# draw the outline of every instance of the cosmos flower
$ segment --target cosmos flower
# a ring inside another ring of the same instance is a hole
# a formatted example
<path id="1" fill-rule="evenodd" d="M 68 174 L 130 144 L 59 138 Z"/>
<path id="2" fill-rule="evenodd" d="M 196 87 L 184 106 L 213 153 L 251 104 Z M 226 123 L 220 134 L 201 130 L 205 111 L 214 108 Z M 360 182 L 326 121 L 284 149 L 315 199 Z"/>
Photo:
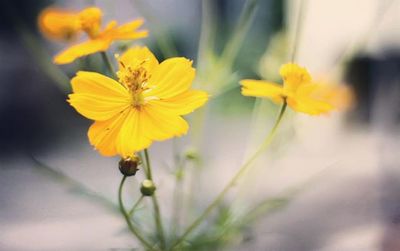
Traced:
<path id="1" fill-rule="evenodd" d="M 312 80 L 311 76 L 305 68 L 293 63 L 287 63 L 280 67 L 280 74 L 283 80 L 283 86 L 278 84 L 261 80 L 241 80 L 240 82 L 242 86 L 242 94 L 245 96 L 250 96 L 268 98 L 279 104 L 286 102 L 293 110 L 311 115 L 317 115 L 327 113 L 333 110 L 345 107 L 349 101 L 349 90 L 343 86 L 330 84 L 318 83 Z"/>
<path id="2" fill-rule="evenodd" d="M 174 57 L 159 63 L 153 54 L 145 47 L 134 47 L 125 52 L 122 56 L 118 57 L 119 64 L 118 81 L 97 73 L 80 71 L 72 80 L 73 94 L 69 94 L 69 102 L 79 113 L 87 118 L 95 121 L 90 128 L 88 132 L 89 141 L 102 155 L 111 156 L 118 154 L 125 158 L 132 157 L 134 153 L 149 147 L 153 141 L 162 141 L 176 136 L 180 136 L 187 133 L 189 126 L 182 116 L 190 113 L 207 102 L 208 94 L 202 91 L 189 89 L 195 76 L 195 70 L 192 66 L 192 62 L 182 57 Z"/>
<path id="3" fill-rule="evenodd" d="M 106 51 L 115 40 L 130 40 L 142 38 L 147 36 L 148 32 L 144 30 L 137 30 L 143 23 L 143 19 L 138 19 L 119 26 L 115 20 L 109 22 L 103 30 L 101 27 L 103 13 L 98 7 L 88 7 L 79 12 L 68 11 L 52 8 L 45 9 L 39 16 L 39 26 L 42 32 L 48 37 L 60 40 L 65 40 L 69 41 L 75 38 L 82 32 L 86 33 L 89 36 L 87 40 L 70 46 L 54 57 L 54 62 L 58 64 L 67 64 L 72 62 L 77 58 L 98 52 Z"/>

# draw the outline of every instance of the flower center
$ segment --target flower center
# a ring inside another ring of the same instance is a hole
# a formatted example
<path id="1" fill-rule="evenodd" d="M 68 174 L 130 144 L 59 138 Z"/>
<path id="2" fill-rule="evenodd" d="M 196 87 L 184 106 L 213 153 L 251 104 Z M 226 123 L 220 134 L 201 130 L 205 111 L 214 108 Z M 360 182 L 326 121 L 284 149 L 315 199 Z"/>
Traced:
<path id="1" fill-rule="evenodd" d="M 136 68 L 129 65 L 127 66 L 120 60 L 121 69 L 117 73 L 120 82 L 126 86 L 130 92 L 132 97 L 132 104 L 135 108 L 139 108 L 145 104 L 147 99 L 142 93 L 149 89 L 148 85 L 147 87 L 147 82 L 150 76 L 143 64 L 139 64 Z"/>

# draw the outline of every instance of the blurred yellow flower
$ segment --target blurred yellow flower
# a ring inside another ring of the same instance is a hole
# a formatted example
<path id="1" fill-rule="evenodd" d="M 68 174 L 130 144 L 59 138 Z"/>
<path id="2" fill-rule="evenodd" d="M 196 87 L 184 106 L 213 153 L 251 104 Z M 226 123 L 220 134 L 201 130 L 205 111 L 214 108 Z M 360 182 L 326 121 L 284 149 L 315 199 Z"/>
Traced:
<path id="1" fill-rule="evenodd" d="M 82 31 L 86 33 L 89 39 L 83 42 L 71 46 L 54 57 L 54 62 L 58 64 L 65 64 L 73 62 L 77 58 L 102 51 L 106 51 L 115 40 L 131 40 L 146 37 L 149 33 L 145 30 L 136 31 L 143 23 L 143 19 L 138 19 L 119 26 L 115 20 L 109 22 L 103 30 L 101 29 L 102 17 L 102 11 L 96 7 L 89 7 L 79 12 L 75 12 L 51 8 L 46 9 L 39 15 L 39 26 L 41 31 L 48 37 L 60 40 L 70 40 L 74 38 Z"/>
<path id="2" fill-rule="evenodd" d="M 344 86 L 331 84 L 320 83 L 314 82 L 306 69 L 294 63 L 287 63 L 280 67 L 280 74 L 283 80 L 283 86 L 278 84 L 261 80 L 241 80 L 240 82 L 242 86 L 242 94 L 245 96 L 266 97 L 271 99 L 275 102 L 279 104 L 283 103 L 285 100 L 290 107 L 296 111 L 312 115 L 317 115 L 330 112 L 335 109 L 341 109 L 347 107 L 351 100 L 351 93 L 349 89 Z"/>
<path id="3" fill-rule="evenodd" d="M 207 102 L 208 96 L 206 92 L 189 89 L 195 76 L 195 70 L 192 66 L 192 62 L 182 57 L 174 57 L 159 63 L 153 54 L 145 47 L 135 47 L 130 49 L 118 58 L 119 64 L 118 81 L 97 73 L 80 71 L 71 81 L 73 93 L 69 95 L 69 103 L 82 115 L 94 121 L 88 132 L 89 141 L 102 155 L 111 156 L 118 154 L 125 158 L 131 156 L 136 152 L 149 147 L 153 141 L 160 141 L 185 134 L 188 130 L 188 124 L 181 116 L 190 113 Z"/>
<path id="4" fill-rule="evenodd" d="M 79 13 L 77 12 L 50 7 L 43 10 L 40 14 L 38 18 L 38 25 L 41 32 L 48 38 L 65 42 L 69 42 L 75 40 L 81 31 L 81 26 L 79 18 Z"/>

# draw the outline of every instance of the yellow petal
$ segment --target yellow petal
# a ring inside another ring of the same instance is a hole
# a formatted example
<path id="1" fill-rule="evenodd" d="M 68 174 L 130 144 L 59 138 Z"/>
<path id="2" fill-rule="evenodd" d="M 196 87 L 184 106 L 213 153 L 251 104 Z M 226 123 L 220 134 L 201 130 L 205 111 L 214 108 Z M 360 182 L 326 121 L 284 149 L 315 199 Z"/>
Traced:
<path id="1" fill-rule="evenodd" d="M 115 21 L 111 21 L 114 23 L 110 23 L 104 31 L 100 36 L 108 37 L 109 38 L 113 40 L 129 40 L 147 37 L 148 36 L 148 32 L 146 30 L 142 30 L 138 31 L 136 30 L 144 23 L 143 19 L 138 19 L 131 22 L 118 26 L 117 26 Z"/>
<path id="2" fill-rule="evenodd" d="M 102 20 L 102 16 L 103 14 L 101 10 L 99 8 L 95 7 L 89 7 L 84 9 L 79 13 L 79 17 L 82 29 L 90 36 L 88 37 L 94 38 L 99 34 Z"/>
<path id="3" fill-rule="evenodd" d="M 321 101 L 313 99 L 302 97 L 304 98 L 288 98 L 287 100 L 288 104 L 293 110 L 311 115 L 319 115 L 321 114 L 328 113 L 334 109 L 334 108 L 331 104 Z"/>
<path id="4" fill-rule="evenodd" d="M 317 115 L 329 112 L 336 108 L 322 95 L 316 95 L 316 91 L 320 90 L 321 86 L 317 84 L 304 84 L 299 87 L 296 92 L 294 96 L 288 99 L 288 105 L 292 107 L 295 111 L 301 112 L 312 115 Z"/>
<path id="5" fill-rule="evenodd" d="M 100 95 L 118 97 L 129 97 L 129 93 L 127 89 L 123 87 L 123 86 L 113 79 L 101 74 L 95 72 L 79 71 L 76 75 L 71 81 L 72 87 L 73 92 L 78 93 L 84 93 Z"/>
<path id="6" fill-rule="evenodd" d="M 134 69 L 140 66 L 144 67 L 147 71 L 151 72 L 159 64 L 158 61 L 152 52 L 146 47 L 135 46 L 135 47 L 129 49 L 125 52 L 119 57 L 118 58 L 120 71 L 125 70 L 130 66 L 133 70 Z"/>
<path id="7" fill-rule="evenodd" d="M 181 136 L 187 133 L 189 126 L 185 120 L 180 116 L 175 113 L 171 112 L 163 107 L 154 103 L 150 103 L 143 107 L 144 120 L 144 124 L 146 129 L 145 132 L 146 137 L 152 140 L 165 140 L 177 136 Z"/>
<path id="8" fill-rule="evenodd" d="M 38 20 L 38 24 L 39 28 L 44 35 L 51 39 L 59 40 L 64 41 L 70 41 L 75 39 L 80 32 L 80 23 L 79 18 L 77 12 L 50 7 L 42 11 L 39 16 Z"/>
<path id="9" fill-rule="evenodd" d="M 309 83 L 311 81 L 311 77 L 307 70 L 304 68 L 296 64 L 292 63 L 288 63 L 283 65 L 280 69 L 280 74 L 282 77 L 284 81 L 284 88 L 286 93 L 291 93 L 296 91 L 296 90 L 300 85 Z"/>
<path id="10" fill-rule="evenodd" d="M 150 130 L 144 126 L 146 121 L 143 114 L 144 113 L 137 109 L 129 109 L 129 112 L 120 130 L 117 140 L 116 147 L 119 154 L 123 157 L 127 157 L 131 156 L 136 152 L 144 149 L 149 147 L 152 142 L 149 138 L 146 137 L 146 130 Z"/>
<path id="11" fill-rule="evenodd" d="M 336 84 L 326 83 L 321 82 L 319 83 L 313 83 L 314 89 L 310 92 L 310 96 L 316 99 L 324 100 L 324 101 L 329 103 L 339 110 L 344 110 L 348 108 L 353 104 L 354 98 L 352 90 L 348 86 L 340 84 Z"/>
<path id="12" fill-rule="evenodd" d="M 153 72 L 151 72 L 151 77 L 148 82 L 148 86 L 151 90 L 146 93 L 146 96 L 154 96 L 167 99 L 178 95 L 188 90 L 190 87 L 195 76 L 195 70 L 192 66 L 192 62 L 185 58 L 181 57 L 174 57 L 176 58 L 171 58 L 164 61 L 155 68 Z"/>
<path id="13" fill-rule="evenodd" d="M 117 154 L 116 141 L 121 128 L 130 110 L 127 109 L 122 112 L 116 115 L 110 119 L 105 121 L 97 121 L 92 124 L 88 131 L 88 137 L 91 144 L 97 150 L 104 156 L 113 156 Z"/>
<path id="14" fill-rule="evenodd" d="M 259 80 L 241 80 L 240 82 L 242 86 L 242 95 L 247 96 L 261 97 L 265 97 L 273 99 L 275 101 L 281 101 L 283 100 L 282 95 L 283 97 L 283 89 L 280 85 L 270 82 Z"/>
<path id="15" fill-rule="evenodd" d="M 74 93 L 69 95 L 69 102 L 79 113 L 88 118 L 94 120 L 107 120 L 119 113 L 130 106 L 130 97 L 129 92 L 116 81 L 97 73 L 89 72 L 78 72 L 77 76 L 72 79 L 71 81 Z"/>
<path id="16" fill-rule="evenodd" d="M 98 52 L 107 50 L 109 47 L 111 43 L 111 41 L 107 39 L 102 39 L 98 38 L 100 39 L 89 40 L 72 46 L 66 49 L 54 57 L 54 62 L 57 64 L 67 64 L 72 62 L 76 59 L 84 56 Z"/>
<path id="17" fill-rule="evenodd" d="M 172 98 L 159 100 L 153 100 L 149 101 L 150 104 L 154 104 L 158 106 L 164 110 L 168 110 L 168 112 L 174 113 L 178 115 L 185 115 L 190 113 L 205 104 L 208 99 L 208 95 L 206 92 L 197 90 L 190 90 L 176 96 Z"/>

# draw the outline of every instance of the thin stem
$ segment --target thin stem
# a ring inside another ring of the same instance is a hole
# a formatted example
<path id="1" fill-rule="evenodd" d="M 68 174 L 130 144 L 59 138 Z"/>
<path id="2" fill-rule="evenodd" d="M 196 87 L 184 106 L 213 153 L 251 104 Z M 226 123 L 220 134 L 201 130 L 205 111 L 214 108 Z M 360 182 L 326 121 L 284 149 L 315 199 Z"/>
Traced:
<path id="1" fill-rule="evenodd" d="M 248 0 L 245 5 L 240 17 L 239 21 L 234 34 L 230 40 L 230 41 L 226 46 L 221 57 L 221 61 L 225 64 L 229 64 L 229 68 L 232 65 L 235 58 L 238 53 L 240 48 L 249 28 L 255 12 L 258 0 Z"/>
<path id="2" fill-rule="evenodd" d="M 203 0 L 201 3 L 201 26 L 199 42 L 197 60 L 197 68 L 199 72 L 203 72 L 206 64 L 208 62 L 210 54 L 212 54 L 214 47 L 216 28 L 214 24 L 216 23 L 215 16 L 215 12 L 213 7 L 212 9 L 212 0 Z"/>
<path id="3" fill-rule="evenodd" d="M 199 217 L 191 224 L 180 238 L 173 244 L 172 249 L 180 244 L 194 229 L 200 225 L 203 221 L 211 212 L 221 201 L 229 190 L 242 176 L 249 168 L 264 150 L 268 147 L 276 133 L 277 129 L 279 126 L 282 119 L 287 106 L 287 102 L 284 102 L 274 125 L 269 134 L 264 141 L 260 146 L 256 152 L 244 163 L 236 174 L 219 194 L 211 203 Z"/>
<path id="4" fill-rule="evenodd" d="M 145 148 L 144 152 L 146 164 L 145 167 L 146 165 L 146 175 L 147 179 L 152 180 L 152 173 L 150 160 L 148 150 L 146 149 Z"/>
<path id="5" fill-rule="evenodd" d="M 154 209 L 154 217 L 158 235 L 160 239 L 161 244 L 160 246 L 162 250 L 166 248 L 166 243 L 164 231 L 162 222 L 161 217 L 160 209 L 156 194 L 157 193 L 153 193 L 152 197 L 152 201 Z M 146 175 L 147 179 L 153 181 L 152 176 L 152 171 L 149 154 L 147 149 L 144 150 L 147 170 Z"/>
<path id="6" fill-rule="evenodd" d="M 107 53 L 103 51 L 102 53 L 101 51 L 101 55 L 104 62 L 111 77 L 116 78 L 116 73 L 110 59 L 107 54 Z"/>
<path id="7" fill-rule="evenodd" d="M 119 206 L 120 210 L 123 215 L 125 219 L 129 229 L 136 238 L 149 250 L 154 250 L 154 249 L 150 243 L 145 240 L 145 239 L 138 231 L 133 225 L 130 219 L 129 215 L 126 210 L 124 206 L 122 196 L 122 192 L 123 186 L 126 180 L 127 176 L 124 176 L 121 181 L 119 186 L 118 193 L 118 198 Z"/>
<path id="8" fill-rule="evenodd" d="M 178 155 L 176 162 L 177 167 L 175 175 L 175 184 L 173 196 L 173 200 L 172 221 L 172 232 L 173 236 L 177 236 L 179 234 L 182 215 L 183 211 L 182 207 L 183 207 L 182 202 L 183 198 L 183 180 L 185 176 L 184 172 L 185 164 L 186 163 L 185 159 L 180 160 Z"/>
<path id="9" fill-rule="evenodd" d="M 307 0 L 300 0 L 300 4 L 296 22 L 295 34 L 294 35 L 292 51 L 291 56 L 291 62 L 294 62 L 297 56 L 297 53 L 300 42 L 300 37 L 303 25 L 304 17 L 304 8 L 305 10 Z"/>
<path id="10" fill-rule="evenodd" d="M 136 208 L 139 206 L 142 201 L 144 197 L 143 194 L 136 202 L 132 208 L 129 212 L 128 215 L 129 213 L 129 217 L 132 217 L 134 212 L 135 212 Z"/>

